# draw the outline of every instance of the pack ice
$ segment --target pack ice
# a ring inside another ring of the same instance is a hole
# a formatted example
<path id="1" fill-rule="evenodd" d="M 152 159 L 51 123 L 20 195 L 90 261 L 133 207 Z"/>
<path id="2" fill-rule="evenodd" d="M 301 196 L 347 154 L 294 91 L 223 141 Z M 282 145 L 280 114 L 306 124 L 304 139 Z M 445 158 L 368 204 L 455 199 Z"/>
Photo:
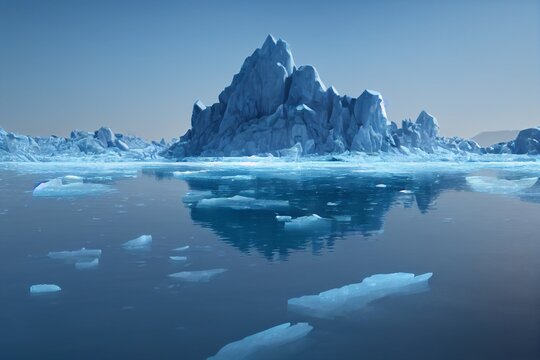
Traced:
<path id="1" fill-rule="evenodd" d="M 215 276 L 222 273 L 226 272 L 228 269 L 218 268 L 216 269 L 205 270 L 193 271 L 184 271 L 170 274 L 169 277 L 183 281 L 190 282 L 207 282 L 211 280 Z"/>
<path id="2" fill-rule="evenodd" d="M 219 350 L 215 355 L 208 358 L 208 360 L 236 360 L 255 359 L 260 356 L 264 356 L 268 352 L 287 344 L 294 342 L 304 337 L 312 331 L 313 327 L 307 323 L 299 323 L 292 325 L 289 323 L 285 323 L 246 337 L 238 341 L 230 343 Z"/>
<path id="3" fill-rule="evenodd" d="M 391 295 L 403 295 L 426 291 L 429 289 L 428 284 L 428 280 L 432 277 L 432 273 L 427 273 L 415 276 L 413 273 L 392 273 L 390 274 L 378 274 L 365 278 L 362 282 L 354 284 L 347 285 L 340 288 L 333 289 L 314 295 L 308 295 L 288 300 L 288 306 L 289 310 L 306 315 L 322 318 L 334 318 L 362 308 L 373 301 Z"/>
<path id="4" fill-rule="evenodd" d="M 536 184 L 538 180 L 538 177 L 533 177 L 514 180 L 501 179 L 487 176 L 467 176 L 466 180 L 468 184 L 473 191 L 497 194 L 507 194 L 518 193 L 530 188 Z"/>
<path id="5" fill-rule="evenodd" d="M 33 189 L 33 196 L 38 197 L 69 197 L 74 196 L 97 195 L 114 191 L 114 188 L 106 184 L 85 182 L 83 177 L 70 175 L 53 179 L 41 183 Z"/>

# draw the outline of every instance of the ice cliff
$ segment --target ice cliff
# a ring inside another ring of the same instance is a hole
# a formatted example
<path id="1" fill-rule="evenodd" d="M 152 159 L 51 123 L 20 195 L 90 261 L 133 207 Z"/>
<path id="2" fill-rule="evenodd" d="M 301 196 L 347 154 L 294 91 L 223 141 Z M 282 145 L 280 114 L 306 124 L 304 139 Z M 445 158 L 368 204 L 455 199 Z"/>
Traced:
<path id="1" fill-rule="evenodd" d="M 66 138 L 54 136 L 44 137 L 34 137 L 7 132 L 0 127 L 0 161 L 47 161 L 81 159 L 96 159 L 112 161 L 127 160 L 145 160 L 157 158 L 166 146 L 165 142 L 149 142 L 139 137 L 120 134 L 116 134 L 109 128 L 103 127 L 93 132 L 89 132 L 76 130 L 71 132 L 70 137 Z"/>
<path id="2" fill-rule="evenodd" d="M 358 97 L 340 96 L 334 87 L 326 87 L 313 66 L 307 65 L 296 67 L 288 44 L 281 39 L 276 41 L 270 34 L 263 45 L 244 61 L 239 73 L 234 76 L 231 84 L 220 93 L 218 102 L 206 107 L 200 100 L 194 104 L 190 130 L 166 150 L 164 156 L 175 159 L 191 156 L 242 156 L 270 154 L 279 156 L 294 153 L 300 155 L 358 152 L 370 153 L 389 152 L 408 154 L 412 152 L 432 153 L 439 152 L 484 152 L 475 141 L 458 138 L 444 138 L 439 135 L 439 127 L 436 119 L 425 111 L 421 112 L 416 121 L 403 120 L 400 127 L 388 119 L 382 95 L 376 91 L 366 90 Z"/>

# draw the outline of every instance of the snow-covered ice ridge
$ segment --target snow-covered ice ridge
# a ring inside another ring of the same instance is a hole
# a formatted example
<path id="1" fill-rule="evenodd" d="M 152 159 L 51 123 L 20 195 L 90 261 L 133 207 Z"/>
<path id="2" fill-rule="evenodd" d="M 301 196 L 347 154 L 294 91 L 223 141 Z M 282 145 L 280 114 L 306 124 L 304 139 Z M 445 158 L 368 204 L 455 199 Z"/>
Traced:
<path id="1" fill-rule="evenodd" d="M 97 160 L 114 161 L 131 161 L 161 159 L 160 154 L 167 145 L 164 140 L 160 142 L 150 142 L 139 137 L 114 133 L 110 128 L 103 127 L 93 132 L 89 132 L 77 130 L 72 131 L 69 138 L 53 136 L 45 137 L 34 137 L 7 132 L 0 127 L 0 161 L 67 161 L 78 160 L 93 161 Z"/>
<path id="2" fill-rule="evenodd" d="M 200 100 L 194 104 L 190 130 L 167 149 L 164 156 L 175 159 L 198 156 L 247 156 L 256 155 L 293 156 L 318 155 L 347 152 L 412 154 L 527 153 L 534 149 L 540 150 L 540 129 L 532 145 L 526 144 L 530 136 L 525 136 L 524 145 L 501 144 L 487 148 L 480 147 L 475 141 L 454 137 L 450 138 L 440 137 L 438 121 L 426 111 L 422 111 L 415 121 L 403 120 L 400 127 L 388 119 L 382 95 L 376 91 L 366 90 L 358 97 L 340 96 L 334 87 L 326 87 L 312 65 L 296 66 L 288 44 L 283 39 L 275 40 L 270 34 L 263 45 L 245 60 L 238 74 L 234 76 L 232 83 L 221 92 L 218 103 L 206 107 Z"/>

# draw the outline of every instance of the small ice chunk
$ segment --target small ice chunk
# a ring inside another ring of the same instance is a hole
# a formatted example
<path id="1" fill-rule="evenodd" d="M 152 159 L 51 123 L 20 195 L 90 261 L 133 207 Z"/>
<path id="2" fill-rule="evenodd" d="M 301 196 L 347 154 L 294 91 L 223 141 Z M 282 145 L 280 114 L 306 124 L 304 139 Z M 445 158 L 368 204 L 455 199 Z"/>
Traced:
<path id="1" fill-rule="evenodd" d="M 350 215 L 336 215 L 332 217 L 339 222 L 350 222 L 352 218 Z"/>
<path id="2" fill-rule="evenodd" d="M 169 277 L 180 280 L 188 282 L 207 282 L 213 277 L 219 274 L 226 272 L 228 269 L 218 268 L 216 269 L 205 270 L 193 271 L 185 271 L 169 274 Z"/>
<path id="3" fill-rule="evenodd" d="M 217 354 L 208 358 L 207 360 L 240 360 L 252 358 L 263 355 L 264 353 L 275 349 L 279 347 L 296 341 L 304 337 L 313 330 L 313 327 L 307 323 L 298 323 L 294 325 L 290 323 L 285 323 L 271 328 L 246 337 L 240 340 L 228 344 L 219 350 Z"/>
<path id="4" fill-rule="evenodd" d="M 322 318 L 331 318 L 344 315 L 349 312 L 358 310 L 375 300 L 391 295 L 419 293 L 429 289 L 428 280 L 432 277 L 432 273 L 427 273 L 415 276 L 413 273 L 393 273 L 389 274 L 378 274 L 366 278 L 360 283 L 352 284 L 322 292 L 317 295 L 309 295 L 291 299 L 288 300 L 288 306 L 290 310 L 306 315 Z"/>
<path id="5" fill-rule="evenodd" d="M 178 247 L 172 250 L 175 251 L 185 251 L 189 249 L 190 247 L 189 245 L 185 245 L 187 246 Z"/>
<path id="6" fill-rule="evenodd" d="M 203 199 L 211 198 L 214 196 L 212 192 L 212 191 L 191 190 L 184 195 L 182 199 L 182 202 L 188 204 L 196 203 Z"/>
<path id="7" fill-rule="evenodd" d="M 403 194 L 410 194 L 414 193 L 410 190 L 407 190 L 406 189 L 398 191 Z"/>
<path id="8" fill-rule="evenodd" d="M 532 187 L 538 181 L 539 177 L 533 177 L 516 180 L 508 180 L 485 176 L 467 176 L 466 180 L 472 191 L 496 194 L 507 194 L 518 193 Z"/>
<path id="9" fill-rule="evenodd" d="M 187 257 L 185 256 L 170 256 L 169 259 L 175 261 L 183 261 L 187 260 Z"/>
<path id="10" fill-rule="evenodd" d="M 75 268 L 79 270 L 95 269 L 96 268 L 99 266 L 99 258 L 96 258 L 91 261 L 87 261 L 77 262 L 75 264 Z"/>
<path id="11" fill-rule="evenodd" d="M 338 206 L 339 204 L 335 202 L 327 202 L 327 206 Z"/>
<path id="12" fill-rule="evenodd" d="M 258 210 L 281 209 L 289 207 L 289 201 L 281 200 L 258 199 L 236 195 L 228 198 L 217 198 L 203 199 L 197 203 L 197 208 L 228 208 L 236 210 Z"/>
<path id="13" fill-rule="evenodd" d="M 30 288 L 30 293 L 33 294 L 40 294 L 57 292 L 61 291 L 61 287 L 57 285 L 53 284 L 37 284 L 35 285 L 31 285 Z"/>
<path id="14" fill-rule="evenodd" d="M 298 231 L 321 230 L 329 231 L 331 227 L 331 219 L 323 218 L 316 214 L 311 214 L 313 215 L 295 218 L 290 221 L 285 223 L 285 230 Z"/>
<path id="15" fill-rule="evenodd" d="M 292 218 L 291 216 L 277 215 L 276 214 L 275 219 L 279 222 L 288 222 L 292 220 Z"/>
<path id="16" fill-rule="evenodd" d="M 115 190 L 110 185 L 95 183 L 85 183 L 82 178 L 74 176 L 68 176 L 61 178 L 56 178 L 39 184 L 33 191 L 33 196 L 38 197 L 68 197 L 73 196 L 96 195 L 111 192 Z"/>
<path id="17" fill-rule="evenodd" d="M 71 259 L 92 258 L 96 258 L 100 257 L 102 253 L 102 249 L 87 249 L 83 247 L 80 250 L 66 251 L 49 252 L 47 257 L 54 259 L 60 259 L 67 260 Z"/>
<path id="18" fill-rule="evenodd" d="M 380 188 L 386 188 L 387 186 L 388 185 L 384 184 L 380 183 L 382 184 L 376 184 L 375 187 Z"/>
<path id="19" fill-rule="evenodd" d="M 146 249 L 150 247 L 152 242 L 152 236 L 150 235 L 142 235 L 137 238 L 126 242 L 123 245 L 124 248 L 132 250 Z"/>

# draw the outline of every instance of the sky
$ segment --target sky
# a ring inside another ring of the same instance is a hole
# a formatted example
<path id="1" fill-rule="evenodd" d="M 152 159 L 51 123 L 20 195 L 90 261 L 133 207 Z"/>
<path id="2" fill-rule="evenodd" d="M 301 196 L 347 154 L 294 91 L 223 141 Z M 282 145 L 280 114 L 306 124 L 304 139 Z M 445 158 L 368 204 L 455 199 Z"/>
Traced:
<path id="1" fill-rule="evenodd" d="M 105 124 L 117 132 L 140 135 L 152 139 L 179 137 L 189 128 L 193 103 L 198 99 L 208 105 L 217 101 L 217 96 L 239 70 L 245 58 L 263 43 L 267 33 L 290 43 L 296 65 L 310 64 L 316 67 L 324 83 L 336 87 L 340 94 L 357 97 L 366 87 L 383 93 L 389 119 L 398 122 L 406 118 L 415 119 L 423 109 L 438 118 L 442 134 L 469 137 L 485 130 L 518 129 L 540 125 L 540 0 L 410 1 L 316 1 L 232 1 L 166 1 L 0 0 L 0 126 L 10 131 L 34 135 L 68 135 L 71 129 L 94 130 Z"/>

